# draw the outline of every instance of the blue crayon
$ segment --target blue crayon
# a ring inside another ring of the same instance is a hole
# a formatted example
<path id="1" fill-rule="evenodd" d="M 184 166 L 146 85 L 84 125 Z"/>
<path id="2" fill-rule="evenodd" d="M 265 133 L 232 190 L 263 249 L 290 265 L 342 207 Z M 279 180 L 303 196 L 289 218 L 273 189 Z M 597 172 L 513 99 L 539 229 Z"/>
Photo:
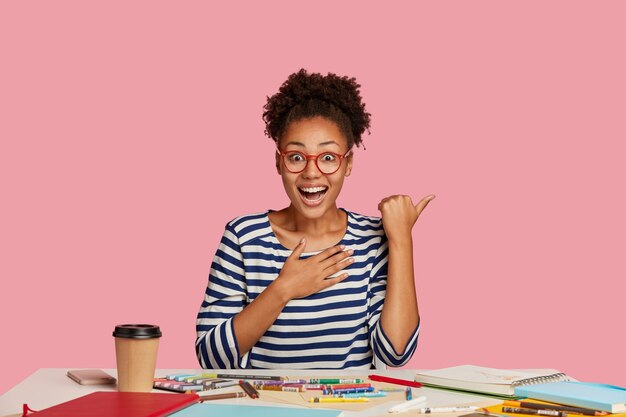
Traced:
<path id="1" fill-rule="evenodd" d="M 355 393 L 337 394 L 335 395 L 340 395 L 341 397 L 348 398 L 357 398 L 361 397 L 368 398 L 385 397 L 387 396 L 386 392 L 378 391 L 376 392 Z"/>
<path id="2" fill-rule="evenodd" d="M 355 393 L 359 393 L 372 392 L 376 389 L 374 387 L 370 387 L 364 388 L 366 387 L 362 388 L 352 388 L 338 389 L 324 390 L 325 395 L 326 394 L 340 394 Z"/>

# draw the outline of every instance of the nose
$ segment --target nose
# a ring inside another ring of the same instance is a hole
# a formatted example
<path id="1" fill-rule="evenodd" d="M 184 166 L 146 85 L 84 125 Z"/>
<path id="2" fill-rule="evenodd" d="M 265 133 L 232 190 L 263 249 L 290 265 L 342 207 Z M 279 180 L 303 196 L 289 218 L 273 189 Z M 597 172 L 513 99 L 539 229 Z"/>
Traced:
<path id="1" fill-rule="evenodd" d="M 322 174 L 320 170 L 319 170 L 317 166 L 316 161 L 314 158 L 307 158 L 307 163 L 303 172 L 302 171 L 302 176 L 305 178 L 317 178 L 321 176 Z"/>

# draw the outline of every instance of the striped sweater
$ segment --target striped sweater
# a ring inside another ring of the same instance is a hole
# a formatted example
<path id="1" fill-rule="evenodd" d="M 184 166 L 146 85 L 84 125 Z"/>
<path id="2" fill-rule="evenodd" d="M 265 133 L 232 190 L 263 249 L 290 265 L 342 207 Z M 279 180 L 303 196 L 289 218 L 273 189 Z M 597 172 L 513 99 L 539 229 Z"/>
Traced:
<path id="1" fill-rule="evenodd" d="M 343 270 L 349 274 L 348 278 L 337 284 L 307 297 L 289 301 L 274 323 L 247 353 L 240 355 L 233 327 L 233 317 L 255 299 L 278 275 L 291 251 L 280 244 L 270 226 L 268 212 L 242 216 L 228 223 L 211 266 L 208 286 L 197 319 L 196 353 L 202 368 L 224 369 L 229 368 L 352 369 L 383 368 L 387 366 L 401 366 L 409 360 L 415 350 L 419 332 L 419 323 L 403 353 L 396 352 L 385 334 L 379 321 L 385 297 L 388 255 L 388 246 L 380 218 L 363 216 L 347 211 L 348 223 L 346 233 L 340 243 L 353 250 L 355 262 Z M 303 253 L 303 259 L 320 252 Z"/>

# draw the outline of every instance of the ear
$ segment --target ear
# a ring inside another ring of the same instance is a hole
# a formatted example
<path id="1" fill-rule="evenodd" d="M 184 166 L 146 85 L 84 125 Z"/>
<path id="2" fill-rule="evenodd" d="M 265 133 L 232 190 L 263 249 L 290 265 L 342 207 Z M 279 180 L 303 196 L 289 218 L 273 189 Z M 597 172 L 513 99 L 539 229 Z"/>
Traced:
<path id="1" fill-rule="evenodd" d="M 353 165 L 353 154 L 352 152 L 345 158 L 346 160 L 346 168 L 344 176 L 347 177 L 350 175 Z"/>
<path id="2" fill-rule="evenodd" d="M 281 163 L 281 157 L 277 150 L 275 153 L 275 159 L 276 169 L 278 174 L 281 175 L 281 171 L 280 167 Z"/>

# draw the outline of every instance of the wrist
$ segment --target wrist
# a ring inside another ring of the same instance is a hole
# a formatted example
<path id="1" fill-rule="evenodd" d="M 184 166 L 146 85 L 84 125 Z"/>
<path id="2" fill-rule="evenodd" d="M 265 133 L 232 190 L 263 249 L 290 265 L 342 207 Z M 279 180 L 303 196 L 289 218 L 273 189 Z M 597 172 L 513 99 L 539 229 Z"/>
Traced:
<path id="1" fill-rule="evenodd" d="M 274 299 L 279 302 L 283 307 L 293 298 L 288 290 L 285 285 L 281 284 L 280 280 L 275 280 L 268 286 L 264 292 L 268 292 L 272 297 Z"/>
<path id="2" fill-rule="evenodd" d="M 409 231 L 408 233 L 404 232 L 406 233 L 400 233 L 388 235 L 387 236 L 388 241 L 390 246 L 394 245 L 399 246 L 401 246 L 412 245 L 413 239 L 412 240 L 412 235 Z"/>

